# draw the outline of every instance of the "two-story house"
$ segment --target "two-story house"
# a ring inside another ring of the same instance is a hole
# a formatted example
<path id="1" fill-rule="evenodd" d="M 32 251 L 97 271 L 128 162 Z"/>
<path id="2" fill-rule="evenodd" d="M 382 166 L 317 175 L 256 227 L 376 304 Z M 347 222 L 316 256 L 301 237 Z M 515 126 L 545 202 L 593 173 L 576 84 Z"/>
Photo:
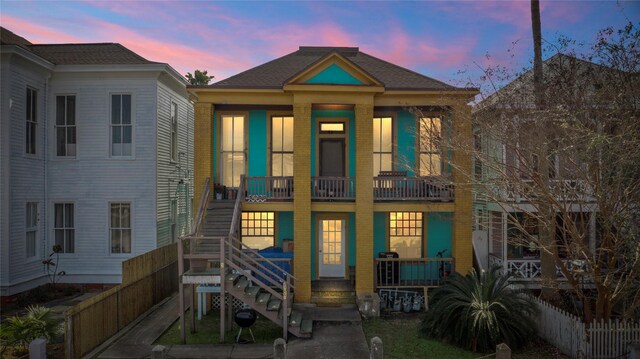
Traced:
<path id="1" fill-rule="evenodd" d="M 322 282 L 343 282 L 358 294 L 373 292 L 381 288 L 421 288 L 435 285 L 452 270 L 465 274 L 472 266 L 472 191 L 458 169 L 472 166 L 471 156 L 448 146 L 454 141 L 471 143 L 471 108 L 467 105 L 477 93 L 476 89 L 454 87 L 364 53 L 358 47 L 301 47 L 296 51 L 208 86 L 188 86 L 199 97 L 195 107 L 195 198 L 199 198 L 206 179 L 210 177 L 211 197 L 206 223 L 220 221 L 228 234 L 231 218 L 223 215 L 226 202 L 241 198 L 237 221 L 242 243 L 251 248 L 285 247 L 292 250 L 296 302 L 311 302 L 316 290 L 329 291 Z"/>
<path id="2" fill-rule="evenodd" d="M 47 270 L 42 261 L 49 256 L 54 245 L 60 245 L 59 270 L 67 273 L 59 281 L 70 283 L 119 283 L 123 260 L 175 241 L 191 223 L 193 159 L 193 108 L 184 78 L 167 64 L 149 61 L 117 43 L 59 44 L 34 44 L 2 27 L 1 63 L 0 242 L 0 285 L 2 296 L 11 295 L 47 282 Z"/>

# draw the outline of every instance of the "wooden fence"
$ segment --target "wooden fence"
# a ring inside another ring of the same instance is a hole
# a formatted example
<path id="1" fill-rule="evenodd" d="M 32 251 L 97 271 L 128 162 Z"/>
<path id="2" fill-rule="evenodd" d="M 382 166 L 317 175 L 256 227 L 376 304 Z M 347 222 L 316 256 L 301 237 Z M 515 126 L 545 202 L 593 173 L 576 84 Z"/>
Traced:
<path id="1" fill-rule="evenodd" d="M 595 322 L 588 325 L 582 322 L 581 318 L 574 316 L 539 299 L 534 298 L 538 305 L 540 312 L 537 322 L 537 330 L 539 336 L 555 346 L 566 355 L 574 359 L 603 359 L 626 358 L 629 352 L 628 344 L 640 343 L 640 323 L 626 322 L 615 320 Z"/>
<path id="2" fill-rule="evenodd" d="M 178 290 L 177 263 L 177 249 L 176 244 L 171 244 L 146 253 L 123 262 L 122 267 L 122 284 L 110 289 L 76 305 L 65 312 L 65 349 L 67 358 L 80 358 L 101 344 L 133 321 L 152 307 Z"/>

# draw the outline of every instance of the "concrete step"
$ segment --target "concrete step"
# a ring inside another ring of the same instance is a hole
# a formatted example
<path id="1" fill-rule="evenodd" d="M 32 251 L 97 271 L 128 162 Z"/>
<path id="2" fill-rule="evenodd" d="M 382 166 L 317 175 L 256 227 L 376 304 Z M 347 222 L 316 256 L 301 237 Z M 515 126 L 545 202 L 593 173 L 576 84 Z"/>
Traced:
<path id="1" fill-rule="evenodd" d="M 300 333 L 303 334 L 312 334 L 313 330 L 313 322 L 312 320 L 304 319 L 301 321 L 300 328 Z"/>
<path id="2" fill-rule="evenodd" d="M 296 311 L 292 311 L 291 315 L 289 317 L 289 325 L 292 326 L 298 326 L 301 324 L 302 318 L 302 313 Z"/>

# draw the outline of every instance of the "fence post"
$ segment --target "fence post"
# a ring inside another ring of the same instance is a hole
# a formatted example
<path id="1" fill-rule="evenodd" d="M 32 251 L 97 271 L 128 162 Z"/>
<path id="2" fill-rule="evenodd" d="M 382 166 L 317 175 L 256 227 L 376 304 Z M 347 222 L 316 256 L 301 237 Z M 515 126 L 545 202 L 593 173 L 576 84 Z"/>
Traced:
<path id="1" fill-rule="evenodd" d="M 46 359 L 46 350 L 47 340 L 43 338 L 38 338 L 30 342 L 29 347 L 29 359 Z"/>
<path id="2" fill-rule="evenodd" d="M 511 359 L 511 349 L 505 344 L 503 343 L 496 346 L 496 359 Z"/>
<path id="3" fill-rule="evenodd" d="M 273 346 L 274 354 L 273 358 L 276 359 L 286 359 L 287 355 L 286 341 L 281 338 L 277 338 L 274 342 Z"/>
<path id="4" fill-rule="evenodd" d="M 382 340 L 378 337 L 377 336 L 371 339 L 370 354 L 370 359 L 383 359 L 384 355 L 383 354 L 383 344 Z"/>
<path id="5" fill-rule="evenodd" d="M 161 345 L 156 345 L 152 350 L 152 354 L 151 358 L 154 359 L 164 359 L 166 358 L 167 348 Z"/>

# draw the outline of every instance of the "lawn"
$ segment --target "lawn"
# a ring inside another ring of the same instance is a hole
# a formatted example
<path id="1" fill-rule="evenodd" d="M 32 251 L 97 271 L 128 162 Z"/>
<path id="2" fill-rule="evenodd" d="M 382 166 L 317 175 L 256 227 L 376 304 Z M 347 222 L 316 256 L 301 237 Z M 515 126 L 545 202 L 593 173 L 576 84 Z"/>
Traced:
<path id="1" fill-rule="evenodd" d="M 490 353 L 475 353 L 434 340 L 424 339 L 419 332 L 421 314 L 412 314 L 394 313 L 380 319 L 369 319 L 362 322 L 364 332 L 368 342 L 375 336 L 382 338 L 385 358 L 414 358 L 465 359 L 473 359 L 483 357 Z M 535 339 L 524 350 L 513 354 L 513 359 L 550 359 L 567 358 L 558 353 L 558 350 L 540 339 Z"/>
<path id="2" fill-rule="evenodd" d="M 196 333 L 189 333 L 190 326 L 189 322 L 190 312 L 185 313 L 187 329 L 187 344 L 218 344 L 220 330 L 219 311 L 215 310 L 210 312 L 199 321 L 196 318 Z M 255 337 L 256 343 L 273 343 L 274 340 L 282 336 L 282 329 L 274 323 L 267 319 L 259 315 L 259 318 L 251 328 Z M 179 319 L 156 341 L 156 344 L 167 345 L 181 345 Z M 232 329 L 226 331 L 225 336 L 225 344 L 231 344 L 235 343 L 235 338 L 240 328 L 234 323 Z M 252 340 L 248 329 L 244 329 L 240 340 Z"/>

